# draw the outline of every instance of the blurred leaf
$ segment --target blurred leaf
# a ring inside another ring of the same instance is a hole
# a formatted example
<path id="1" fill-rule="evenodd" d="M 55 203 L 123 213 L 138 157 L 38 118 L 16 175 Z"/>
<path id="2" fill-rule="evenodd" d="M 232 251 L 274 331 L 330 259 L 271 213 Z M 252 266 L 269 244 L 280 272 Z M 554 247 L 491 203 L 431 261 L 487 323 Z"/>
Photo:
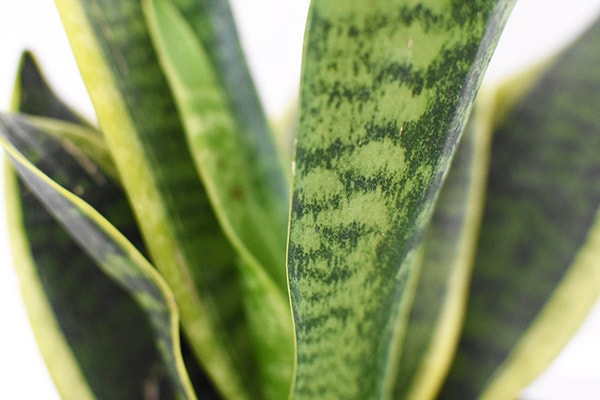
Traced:
<path id="1" fill-rule="evenodd" d="M 596 25 L 567 50 L 513 109 L 494 135 L 487 198 L 481 235 L 475 266 L 464 330 L 450 376 L 442 391 L 442 398 L 481 399 L 512 398 L 533 379 L 555 356 L 575 331 L 600 294 L 600 221 L 599 217 L 600 195 L 600 120 L 597 108 L 600 98 L 600 22 Z"/>
<path id="2" fill-rule="evenodd" d="M 143 5 L 150 31 L 162 65 L 173 91 L 182 118 L 193 155 L 221 224 L 243 260 L 241 265 L 245 292 L 245 302 L 253 306 L 247 307 L 251 331 L 256 347 L 264 387 L 263 398 L 281 399 L 287 397 L 290 388 L 294 354 L 292 325 L 288 299 L 285 292 L 285 236 L 286 226 L 277 223 L 285 213 L 273 215 L 274 208 L 264 199 L 275 197 L 260 186 L 261 177 L 249 158 L 254 158 L 244 141 L 226 102 L 226 97 L 221 88 L 207 56 L 184 19 L 170 3 L 163 1 L 144 1 Z M 270 329 L 265 329 L 267 320 Z"/>
<path id="3" fill-rule="evenodd" d="M 39 69 L 36 59 L 30 51 L 24 51 L 21 57 L 18 70 L 18 75 L 13 92 L 11 105 L 13 110 L 27 113 L 33 115 L 49 117 L 91 127 L 91 124 L 85 120 L 82 116 L 59 98 L 53 91 Z"/>
<path id="4" fill-rule="evenodd" d="M 52 312 L 55 316 L 46 315 L 43 320 L 52 322 L 46 327 L 34 322 L 37 336 L 59 390 L 65 397 L 74 398 L 81 395 L 78 389 L 86 384 L 74 385 L 75 391 L 70 387 L 72 375 L 82 375 L 95 398 L 126 399 L 149 395 L 147 391 L 157 391 L 170 399 L 173 391 L 180 398 L 195 398 L 180 355 L 177 311 L 170 291 L 152 267 L 130 242 L 88 205 L 43 174 L 13 146 L 18 147 L 43 168 L 50 171 L 66 185 L 103 209 L 109 217 L 118 222 L 132 221 L 130 210 L 110 201 L 119 197 L 120 190 L 97 170 L 91 174 L 49 137 L 43 135 L 18 117 L 0 116 L 0 129 L 3 137 L 2 144 L 10 155 L 20 176 L 35 193 L 36 197 L 12 178 L 11 210 L 14 215 L 11 226 L 19 271 L 33 279 L 26 281 L 29 304 L 43 304 L 46 313 Z M 101 272 L 76 245 L 83 246 L 104 272 L 126 289 L 127 293 Z M 52 211 L 71 235 L 60 227 L 38 202 L 36 198 Z M 62 351 L 57 356 L 53 347 L 58 344 Z M 164 381 L 169 375 L 173 385 Z"/>
<path id="5" fill-rule="evenodd" d="M 268 182 L 264 180 L 253 160 L 260 158 L 247 144 L 243 129 L 238 126 L 228 105 L 226 95 L 219 82 L 206 53 L 181 14 L 167 1 L 143 1 L 149 28 L 159 59 L 173 92 L 196 166 L 202 178 L 218 218 L 230 240 L 240 253 L 247 253 L 267 270 L 283 290 L 286 286 L 285 273 L 285 234 L 287 227 L 287 214 L 282 208 L 272 207 L 270 200 L 278 195 L 269 191 Z"/>
<path id="6" fill-rule="evenodd" d="M 257 393 L 259 385 L 244 310 L 240 280 L 236 265 L 237 256 L 223 234 L 214 215 L 194 166 L 168 85 L 154 53 L 141 10 L 141 2 L 58 0 L 57 5 L 108 145 L 129 198 L 134 199 L 132 205 L 153 261 L 173 291 L 181 313 L 182 324 L 194 353 L 222 394 L 229 398 L 248 398 Z"/>
<path id="7" fill-rule="evenodd" d="M 280 216 L 274 223 L 282 224 L 285 232 L 287 228 L 287 219 L 289 208 L 289 163 L 283 164 L 277 152 L 273 136 L 270 130 L 245 61 L 231 9 L 228 1 L 216 0 L 174 0 L 172 1 L 195 34 L 210 61 L 215 77 L 223 91 L 232 115 L 236 122 L 239 137 L 245 141 L 253 168 L 259 177 L 258 182 L 269 196 L 262 200 L 269 204 L 266 208 L 274 210 L 273 215 Z M 278 273 L 285 275 L 285 269 Z M 281 245 L 285 248 L 285 238 Z"/>

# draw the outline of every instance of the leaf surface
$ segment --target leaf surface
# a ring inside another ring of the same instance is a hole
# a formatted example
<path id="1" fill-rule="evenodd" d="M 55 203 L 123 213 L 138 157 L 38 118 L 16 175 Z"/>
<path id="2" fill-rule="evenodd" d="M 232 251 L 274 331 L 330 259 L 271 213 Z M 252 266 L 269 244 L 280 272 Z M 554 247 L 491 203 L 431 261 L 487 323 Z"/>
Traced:
<path id="1" fill-rule="evenodd" d="M 160 389 L 165 397 L 174 395 L 145 314 L 124 290 L 109 279 L 77 245 L 39 202 L 28 188 L 18 180 L 8 160 L 5 173 L 10 236 L 17 274 L 34 333 L 58 390 L 64 398 L 82 399 L 89 398 L 136 398 L 146 391 Z M 2 117 L 15 129 L 3 132 L 41 166 L 52 169 L 60 181 L 78 192 L 105 212 L 130 236 L 139 238 L 132 215 L 122 191 L 99 172 L 97 167 L 68 140 L 80 143 L 88 142 L 89 154 L 102 154 L 104 160 L 110 162 L 104 147 L 95 147 L 102 142 L 100 134 L 88 125 L 78 125 L 84 121 L 53 93 L 38 68 L 32 53 L 23 53 L 12 101 L 12 109 L 32 114 L 64 119 L 70 122 L 40 117 Z M 49 136 L 44 127 L 50 127 L 54 135 Z M 62 160 L 57 172 L 55 160 Z"/>
<path id="2" fill-rule="evenodd" d="M 494 134 L 487 198 L 464 329 L 449 378 L 443 389 L 441 398 L 490 399 L 515 397 L 550 362 L 575 331 L 600 294 L 600 225 L 599 221 L 600 193 L 600 122 L 596 107 L 600 90 L 600 24 L 596 24 L 556 61 L 512 110 Z"/>
<path id="3" fill-rule="evenodd" d="M 489 160 L 490 143 L 492 128 L 492 110 L 493 96 L 482 89 L 472 113 L 437 200 L 431 221 L 424 238 L 421 250 L 423 254 L 420 263 L 414 267 L 417 271 L 417 285 L 404 339 L 397 377 L 394 398 L 401 399 L 433 399 L 443 382 L 452 361 L 462 326 L 462 320 L 468 296 L 468 286 L 482 213 L 486 173 Z"/>
<path id="4" fill-rule="evenodd" d="M 193 155 L 217 214 L 226 233 L 242 258 L 241 264 L 246 303 L 253 307 L 247 307 L 251 329 L 257 350 L 260 368 L 262 372 L 265 398 L 281 399 L 288 395 L 293 364 L 293 333 L 284 277 L 286 225 L 279 223 L 287 215 L 277 208 L 273 208 L 267 199 L 274 198 L 275 194 L 268 195 L 261 186 L 261 178 L 249 158 L 254 158 L 243 137 L 244 130 L 239 128 L 227 104 L 226 97 L 217 80 L 206 54 L 183 17 L 173 5 L 164 1 L 145 1 L 143 5 L 152 37 L 162 65 L 173 91 L 182 118 Z M 269 328 L 265 329 L 265 322 L 270 320 Z"/>
<path id="5" fill-rule="evenodd" d="M 460 133 L 464 125 L 481 78 L 513 1 L 458 2 L 454 1 L 355 1 L 339 6 L 339 2 L 321 0 L 312 2 L 307 30 L 301 88 L 300 123 L 296 149 L 288 264 L 297 346 L 296 399 L 343 398 L 347 399 L 390 398 L 393 394 L 401 345 L 416 277 L 410 268 L 430 217 L 432 207 Z"/>
<path id="6" fill-rule="evenodd" d="M 69 385 L 74 384 L 75 388 L 88 386 L 94 398 L 127 399 L 158 391 L 168 398 L 195 398 L 184 367 L 179 347 L 178 314 L 169 289 L 157 273 L 130 242 L 85 202 L 61 187 L 24 158 L 18 147 L 39 165 L 50 171 L 67 186 L 103 208 L 105 212 L 123 228 L 123 221 L 132 221 L 129 208 L 120 208 L 111 200 L 123 193 L 97 171 L 91 174 L 70 157 L 65 150 L 18 117 L 1 116 L 2 145 L 9 154 L 20 176 L 29 186 L 35 195 L 12 179 L 12 229 L 17 251 L 19 270 L 34 280 L 23 283 L 34 286 L 27 289 L 29 305 L 46 301 L 54 316 L 42 316 L 51 326 L 41 326 L 39 321 L 34 322 L 39 340 L 60 392 L 67 397 L 80 396 Z M 54 221 L 37 199 L 41 200 L 62 223 L 70 235 Z M 77 384 L 67 381 L 74 374 L 83 376 L 86 383 Z M 53 345 L 64 347 L 55 360 Z M 102 272 L 91 262 L 90 255 L 101 268 Z M 77 245 L 85 248 L 88 254 L 83 253 Z"/>
<path id="7" fill-rule="evenodd" d="M 250 398 L 258 391 L 254 356 L 251 348 L 236 263 L 237 256 L 221 230 L 196 171 L 187 145 L 170 90 L 156 58 L 142 13 L 140 2 L 57 0 L 57 5 L 112 155 L 135 213 L 153 261 L 173 291 L 181 313 L 182 325 L 194 353 L 224 396 L 228 398 Z"/>

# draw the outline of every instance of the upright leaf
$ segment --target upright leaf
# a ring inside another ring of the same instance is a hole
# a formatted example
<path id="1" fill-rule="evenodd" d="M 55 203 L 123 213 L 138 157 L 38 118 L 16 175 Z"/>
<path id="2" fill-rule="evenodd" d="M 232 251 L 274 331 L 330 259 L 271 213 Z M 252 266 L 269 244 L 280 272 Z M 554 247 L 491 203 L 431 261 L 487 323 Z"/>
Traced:
<path id="1" fill-rule="evenodd" d="M 468 286 L 481 218 L 492 127 L 492 111 L 493 97 L 489 91 L 482 91 L 478 96 L 477 102 L 437 200 L 432 218 L 422 245 L 423 259 L 417 267 L 418 282 L 410 313 L 398 369 L 394 398 L 421 400 L 434 398 L 443 382 L 452 361 L 462 325 L 462 318 L 468 296 Z"/>
<path id="2" fill-rule="evenodd" d="M 551 66 L 529 93 L 519 102 L 494 135 L 487 199 L 464 330 L 449 378 L 442 390 L 441 399 L 500 399 L 513 397 L 545 367 L 572 335 L 600 294 L 600 157 L 600 119 L 596 107 L 600 99 L 600 22 L 583 36 Z"/>
<path id="3" fill-rule="evenodd" d="M 108 144 L 133 207 L 154 263 L 172 288 L 181 313 L 182 324 L 194 353 L 222 393 L 229 398 L 247 398 L 258 392 L 254 357 L 251 351 L 235 262 L 237 257 L 218 225 L 192 161 L 170 91 L 153 50 L 142 13 L 140 2 L 121 2 L 114 0 L 56 0 L 57 4 Z"/>
<path id="4" fill-rule="evenodd" d="M 205 49 L 216 77 L 224 91 L 227 102 L 238 127 L 238 134 L 245 142 L 252 156 L 250 160 L 259 178 L 257 183 L 267 195 L 264 199 L 267 208 L 274 210 L 274 214 L 280 216 L 276 223 L 287 227 L 287 218 L 289 206 L 289 173 L 288 166 L 282 167 L 280 158 L 276 149 L 273 136 L 270 130 L 254 85 L 247 67 L 230 7 L 229 1 L 215 0 L 172 0 L 196 35 L 201 45 Z M 279 273 L 286 275 L 283 267 Z M 286 246 L 284 240 L 281 246 Z"/>
<path id="5" fill-rule="evenodd" d="M 285 235 L 286 226 L 275 222 L 282 220 L 286 215 L 265 199 L 274 197 L 267 195 L 261 181 L 261 177 L 251 159 L 256 157 L 238 134 L 244 130 L 239 128 L 227 104 L 225 94 L 219 85 L 206 53 L 181 14 L 167 1 L 152 0 L 142 2 L 152 38 L 158 53 L 160 62 L 172 88 L 197 167 L 202 176 L 216 213 L 230 240 L 240 255 L 246 302 L 252 304 L 248 311 L 251 333 L 257 348 L 259 368 L 263 376 L 264 398 L 282 399 L 288 395 L 293 364 L 293 333 L 284 277 Z M 266 321 L 270 321 L 268 330 L 264 329 Z"/>
<path id="6" fill-rule="evenodd" d="M 273 207 L 273 199 L 277 199 L 277 193 L 268 190 L 270 183 L 259 169 L 255 161 L 260 157 L 249 144 L 245 128 L 239 126 L 227 102 L 226 92 L 221 87 L 206 51 L 196 39 L 191 28 L 175 7 L 168 1 L 143 1 L 151 36 L 162 66 L 173 92 L 196 166 L 202 178 L 218 218 L 234 246 L 242 253 L 248 253 L 270 273 L 283 290 L 286 286 L 285 273 L 285 234 L 287 227 L 287 212 L 281 207 Z"/>
<path id="7" fill-rule="evenodd" d="M 456 1 L 354 1 L 343 4 L 330 0 L 319 0 L 312 3 L 308 24 L 302 76 L 300 122 L 297 140 L 288 265 L 297 341 L 296 398 L 388 398 L 392 395 L 413 280 L 410 269 L 438 190 L 460 133 L 465 123 L 481 77 L 513 1 L 460 2 Z"/>

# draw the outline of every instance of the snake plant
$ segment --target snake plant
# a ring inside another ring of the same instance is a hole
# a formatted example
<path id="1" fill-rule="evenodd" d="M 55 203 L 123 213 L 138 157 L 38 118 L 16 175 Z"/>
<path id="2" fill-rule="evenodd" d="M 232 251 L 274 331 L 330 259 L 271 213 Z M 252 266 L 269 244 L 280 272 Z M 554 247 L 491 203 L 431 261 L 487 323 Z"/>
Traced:
<path id="1" fill-rule="evenodd" d="M 14 262 L 38 344 L 60 395 L 66 399 L 511 399 L 537 376 L 566 343 L 600 295 L 600 53 L 600 22 L 553 59 L 492 89 L 479 91 L 482 77 L 515 0 L 354 0 L 349 2 L 313 0 L 307 20 L 297 120 L 287 129 L 273 129 L 265 117 L 249 74 L 228 3 L 224 0 L 55 0 L 99 122 L 90 123 L 53 92 L 31 53 L 23 53 L 10 110 L 0 113 L 0 141 L 8 157 L 5 181 Z"/>

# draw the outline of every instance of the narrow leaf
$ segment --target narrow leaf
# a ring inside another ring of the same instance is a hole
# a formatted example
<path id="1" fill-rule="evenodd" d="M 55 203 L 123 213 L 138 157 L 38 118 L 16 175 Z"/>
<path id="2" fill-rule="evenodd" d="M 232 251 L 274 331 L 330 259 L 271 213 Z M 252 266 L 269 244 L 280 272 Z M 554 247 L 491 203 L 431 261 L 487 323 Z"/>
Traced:
<path id="1" fill-rule="evenodd" d="M 15 143 L 30 152 L 38 150 L 38 154 L 32 156 L 51 169 L 54 154 L 45 153 L 48 147 L 36 142 L 36 132 L 15 118 L 1 117 L 0 126 L 3 135 L 2 144 L 11 157 L 21 178 L 70 233 L 70 237 L 55 225 L 42 208 L 31 202 L 34 198 L 22 197 L 27 212 L 23 214 L 22 228 L 39 236 L 30 236 L 31 244 L 30 255 L 25 262 L 30 270 L 41 264 L 51 268 L 37 272 L 46 278 L 43 284 L 61 330 L 92 390 L 98 398 L 128 398 L 140 396 L 146 384 L 146 390 L 161 390 L 161 367 L 170 378 L 178 398 L 195 398 L 184 367 L 179 347 L 178 314 L 170 291 L 158 274 L 130 242 L 88 204 L 60 186 L 41 172 L 22 155 L 10 142 Z M 71 238 L 75 239 L 107 274 L 125 288 L 129 295 L 119 289 L 94 266 L 90 267 L 88 259 L 73 249 Z M 71 185 L 75 184 L 85 192 L 87 181 L 68 172 Z M 60 175 L 71 167 L 64 156 L 54 172 Z M 61 262 L 66 253 L 76 257 L 67 263 Z M 110 190 L 102 190 L 102 195 L 110 194 Z M 53 241 L 55 247 L 50 248 L 49 240 Z M 139 306 L 132 302 L 129 296 L 133 297 Z M 86 301 L 80 302 L 84 292 Z M 96 339 L 92 347 L 89 339 Z M 130 324 L 129 330 L 121 331 Z"/>
<path id="2" fill-rule="evenodd" d="M 139 2 L 57 0 L 57 5 L 112 155 L 135 213 L 153 261 L 172 289 L 180 309 L 183 328 L 195 355 L 222 393 L 229 398 L 250 398 L 257 390 L 258 380 L 244 313 L 242 295 L 236 264 L 237 256 L 224 236 L 211 208 L 191 158 L 170 91 L 152 48 Z"/>
<path id="3" fill-rule="evenodd" d="M 227 105 L 225 95 L 221 89 L 207 57 L 185 20 L 168 1 L 144 1 L 143 5 L 153 39 L 159 55 L 159 59 L 173 90 L 195 160 L 222 226 L 243 259 L 241 265 L 245 291 L 245 302 L 253 305 L 247 308 L 252 336 L 257 347 L 257 355 L 264 385 L 264 398 L 280 399 L 287 397 L 290 387 L 293 362 L 293 338 L 291 319 L 285 288 L 285 226 L 280 223 L 287 214 L 276 208 L 270 207 L 274 194 L 269 195 L 261 184 L 261 178 L 250 160 L 249 149 Z M 265 330 L 267 320 L 270 328 Z"/>
<path id="4" fill-rule="evenodd" d="M 252 160 L 255 170 L 260 176 L 261 185 L 265 185 L 272 198 L 266 199 L 272 208 L 285 217 L 283 223 L 286 227 L 289 204 L 289 163 L 283 167 L 259 99 L 245 61 L 231 9 L 228 1 L 214 0 L 174 0 L 173 3 L 185 19 L 206 52 L 219 84 L 223 89 L 230 109 L 239 129 L 239 133 L 244 136 L 251 153 L 257 155 Z"/>
<path id="5" fill-rule="evenodd" d="M 458 353 L 441 398 L 490 399 L 513 397 L 546 366 L 575 331 L 600 294 L 600 276 L 598 268 L 600 262 L 599 223 L 600 191 L 600 120 L 596 106 L 600 100 L 600 22 L 590 30 L 557 60 L 527 95 L 523 97 L 494 135 L 487 198 L 481 235 L 471 287 L 471 295 Z"/>
<path id="6" fill-rule="evenodd" d="M 151 35 L 161 63 L 172 89 L 186 132 L 187 137 L 196 166 L 202 177 L 216 213 L 231 241 L 241 252 L 248 252 L 266 268 L 283 290 L 286 286 L 285 271 L 285 235 L 287 228 L 287 213 L 283 207 L 273 207 L 272 199 L 277 199 L 277 194 L 268 189 L 269 181 L 265 180 L 254 161 L 260 158 L 248 144 L 247 132 L 239 127 L 227 103 L 226 95 L 219 82 L 207 55 L 183 17 L 169 1 L 143 1 Z"/>
<path id="7" fill-rule="evenodd" d="M 298 349 L 295 399 L 332 398 L 359 399 L 392 397 L 414 278 L 410 267 L 430 216 L 432 206 L 476 93 L 481 78 L 513 1 L 456 2 L 452 1 L 353 1 L 340 7 L 338 1 L 313 1 L 309 17 L 301 85 L 300 123 L 297 141 L 288 266 Z"/>
<path id="8" fill-rule="evenodd" d="M 421 400 L 434 398 L 443 382 L 452 361 L 460 333 L 468 294 L 468 286 L 482 213 L 486 173 L 489 160 L 490 143 L 492 127 L 492 112 L 493 97 L 489 92 L 481 91 L 464 133 L 436 203 L 433 215 L 422 245 L 423 259 L 418 267 L 418 283 L 410 313 L 399 365 L 394 398 Z"/>

